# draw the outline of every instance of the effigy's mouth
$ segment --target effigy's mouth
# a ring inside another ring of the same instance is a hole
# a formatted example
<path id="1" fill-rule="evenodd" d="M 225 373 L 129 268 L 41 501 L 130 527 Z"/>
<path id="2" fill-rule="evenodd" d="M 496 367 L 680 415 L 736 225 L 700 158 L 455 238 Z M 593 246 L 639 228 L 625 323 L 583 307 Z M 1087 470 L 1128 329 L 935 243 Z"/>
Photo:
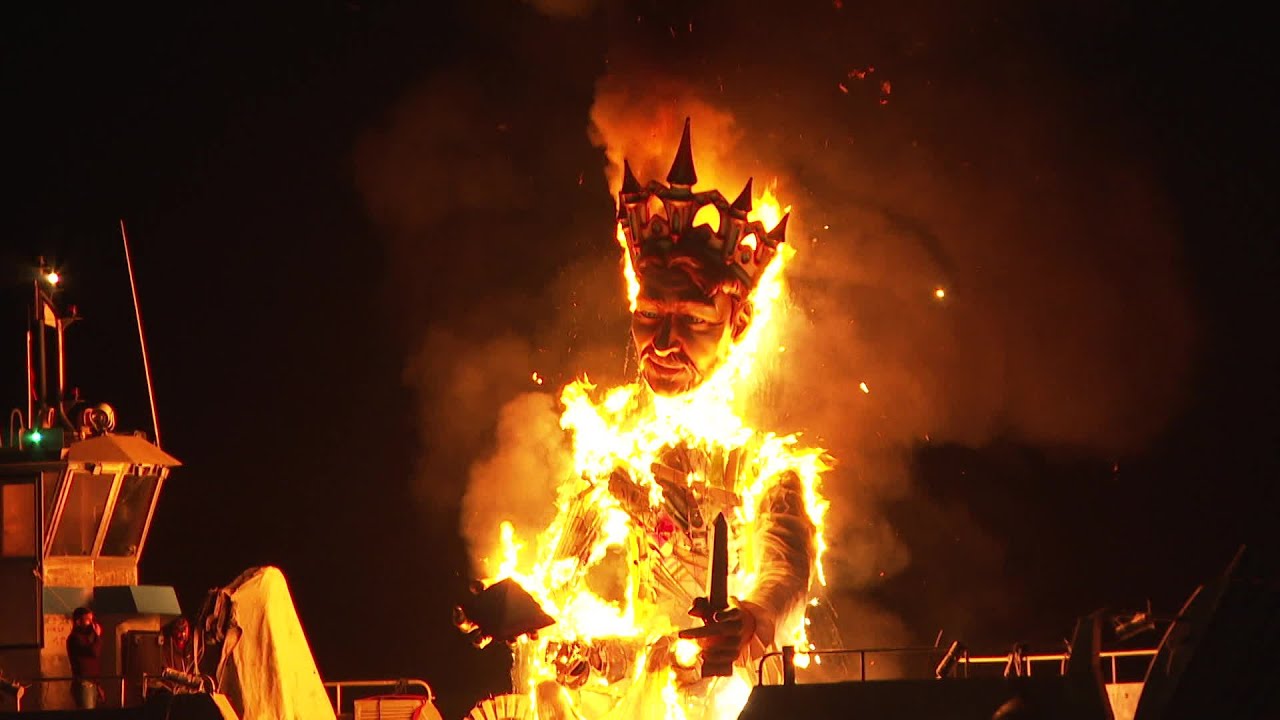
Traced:
<path id="1" fill-rule="evenodd" d="M 682 354 L 673 354 L 665 356 L 660 355 L 655 352 L 651 351 L 645 353 L 643 359 L 646 367 L 651 367 L 661 372 L 673 373 L 692 369 L 692 362 Z"/>
<path id="2" fill-rule="evenodd" d="M 664 358 L 654 355 L 646 354 L 641 363 L 641 374 L 654 392 L 660 395 L 676 395 L 687 391 L 698 385 L 701 376 L 692 363 L 675 357 Z"/>

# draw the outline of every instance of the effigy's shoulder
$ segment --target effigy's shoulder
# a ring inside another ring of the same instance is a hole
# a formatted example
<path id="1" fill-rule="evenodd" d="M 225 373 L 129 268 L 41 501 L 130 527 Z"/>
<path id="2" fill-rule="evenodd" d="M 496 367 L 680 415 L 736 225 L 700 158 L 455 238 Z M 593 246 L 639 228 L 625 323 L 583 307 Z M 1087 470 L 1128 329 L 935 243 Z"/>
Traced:
<path id="1" fill-rule="evenodd" d="M 788 470 L 777 474 L 766 486 L 762 504 L 767 512 L 774 515 L 793 515 L 800 516 L 806 514 L 806 505 L 804 501 L 804 489 L 800 477 L 796 472 Z"/>
<path id="2" fill-rule="evenodd" d="M 739 487 L 745 498 L 754 499 L 760 511 L 774 515 L 806 515 L 804 474 L 813 470 L 807 465 L 809 452 L 788 445 L 785 449 L 792 452 L 780 453 L 777 443 L 764 442 L 747 446 L 740 449 Z"/>

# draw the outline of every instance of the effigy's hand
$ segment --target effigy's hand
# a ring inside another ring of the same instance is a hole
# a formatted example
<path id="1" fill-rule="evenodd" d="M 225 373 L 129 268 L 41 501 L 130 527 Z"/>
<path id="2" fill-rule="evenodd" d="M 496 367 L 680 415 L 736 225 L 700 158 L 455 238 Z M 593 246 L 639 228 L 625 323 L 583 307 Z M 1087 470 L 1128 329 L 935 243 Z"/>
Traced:
<path id="1" fill-rule="evenodd" d="M 727 666 L 735 662 L 754 636 L 756 628 L 756 619 L 750 611 L 741 607 L 733 607 L 715 614 L 704 626 L 680 631 L 678 637 L 695 640 L 701 646 L 703 663 L 715 666 Z"/>

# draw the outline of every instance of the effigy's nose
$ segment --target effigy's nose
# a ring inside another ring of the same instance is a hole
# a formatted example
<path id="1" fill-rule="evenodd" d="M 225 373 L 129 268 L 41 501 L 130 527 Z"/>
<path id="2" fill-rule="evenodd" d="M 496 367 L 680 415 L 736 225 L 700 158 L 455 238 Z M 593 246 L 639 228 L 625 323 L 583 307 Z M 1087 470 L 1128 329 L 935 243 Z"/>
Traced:
<path id="1" fill-rule="evenodd" d="M 673 339 L 671 316 L 666 314 L 661 321 L 654 342 L 655 349 L 659 350 L 660 352 L 669 351 L 676 349 L 676 344 Z"/>

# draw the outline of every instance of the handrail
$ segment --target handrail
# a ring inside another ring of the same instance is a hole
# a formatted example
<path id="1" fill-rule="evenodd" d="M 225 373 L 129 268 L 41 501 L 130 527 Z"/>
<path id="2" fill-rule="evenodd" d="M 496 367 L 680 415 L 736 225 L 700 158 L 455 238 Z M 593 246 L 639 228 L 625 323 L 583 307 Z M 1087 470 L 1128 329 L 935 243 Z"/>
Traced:
<path id="1" fill-rule="evenodd" d="M 341 713 L 343 689 L 368 688 L 384 687 L 393 689 L 401 686 L 420 688 L 428 702 L 434 703 L 435 695 L 430 685 L 423 680 L 416 678 L 400 678 L 396 679 L 354 680 L 324 682 L 323 687 L 334 690 L 334 703 L 335 713 Z M 21 686 L 27 690 L 38 684 L 60 682 L 71 682 L 77 680 L 85 680 L 97 683 L 104 681 L 118 682 L 120 686 L 119 707 L 125 707 L 127 696 L 128 678 L 124 676 L 112 675 L 89 677 L 42 677 L 20 682 Z M 159 676 L 147 675 L 143 677 L 144 695 L 148 681 L 158 680 Z M 22 708 L 21 703 L 22 697 L 20 693 L 16 698 L 16 711 L 21 712 Z"/>
<path id="2" fill-rule="evenodd" d="M 1154 657 L 1158 651 L 1155 647 L 1148 649 L 1103 651 L 1099 653 L 1099 658 L 1109 660 L 1111 668 L 1111 683 L 1118 683 L 1117 658 L 1128 657 Z M 1069 657 L 1068 653 L 1051 653 L 1049 654 L 1026 655 L 1022 657 L 1026 674 L 1031 675 L 1032 662 L 1065 662 Z M 986 664 L 1005 663 L 1009 662 L 1009 656 L 990 656 L 966 657 L 960 661 L 966 664 Z"/>
<path id="3" fill-rule="evenodd" d="M 382 687 L 396 688 L 400 686 L 413 687 L 419 687 L 423 690 L 428 702 L 434 703 L 435 695 L 428 683 L 418 678 L 400 678 L 396 679 L 360 680 L 332 681 L 322 683 L 325 688 L 334 690 L 334 709 L 336 714 L 341 714 L 343 688 L 359 688 Z"/>
<path id="4" fill-rule="evenodd" d="M 873 654 L 910 655 L 915 654 L 946 653 L 945 647 L 925 647 L 873 648 L 856 649 L 842 648 L 808 650 L 800 654 L 811 656 L 832 655 L 858 655 L 860 660 L 860 681 L 866 682 L 866 655 Z M 764 665 L 770 658 L 784 658 L 784 684 L 794 684 L 794 670 L 788 672 L 786 665 L 791 657 L 800 652 L 787 646 L 781 650 L 768 652 L 760 657 L 757 666 L 757 685 L 764 685 Z M 1099 653 L 1099 658 L 1111 660 L 1111 683 L 1117 683 L 1117 658 L 1128 657 L 1154 657 L 1158 649 L 1149 649 L 1104 651 Z M 968 675 L 968 666 L 972 664 L 1007 664 L 1010 659 L 1010 655 L 990 656 L 971 656 L 965 649 L 957 661 L 965 666 L 965 674 Z M 1065 653 L 1022 655 L 1027 675 L 1031 674 L 1032 662 L 1064 662 L 1069 656 Z"/>
<path id="5" fill-rule="evenodd" d="M 126 705 L 127 677 L 118 675 L 103 675 L 101 676 L 85 676 L 81 677 L 67 676 L 41 677 L 20 681 L 21 685 L 27 690 L 40 684 L 60 682 L 71 682 L 82 680 L 99 684 L 103 681 L 113 681 L 118 682 L 120 687 L 119 702 L 120 708 Z M 22 693 L 16 695 L 16 712 L 21 712 Z"/>
<path id="6" fill-rule="evenodd" d="M 865 673 L 866 669 L 865 658 L 866 654 L 925 654 L 943 651 L 943 648 L 929 647 L 871 648 L 861 649 L 835 648 L 826 650 L 790 651 L 792 652 L 811 656 L 818 655 L 847 655 L 858 654 L 861 658 L 861 680 L 866 681 Z M 768 652 L 759 658 L 757 669 L 757 685 L 763 685 L 763 673 L 765 662 L 774 657 L 785 657 L 788 653 L 788 648 L 782 650 Z"/>

